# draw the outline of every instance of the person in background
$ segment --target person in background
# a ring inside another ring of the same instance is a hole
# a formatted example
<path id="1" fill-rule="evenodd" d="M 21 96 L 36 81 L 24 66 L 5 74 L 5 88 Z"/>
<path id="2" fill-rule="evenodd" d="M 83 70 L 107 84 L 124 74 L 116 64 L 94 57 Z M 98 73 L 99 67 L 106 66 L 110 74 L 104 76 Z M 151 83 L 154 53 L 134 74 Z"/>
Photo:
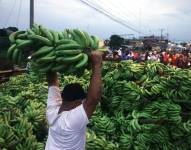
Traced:
<path id="1" fill-rule="evenodd" d="M 149 56 L 149 52 L 147 50 L 145 53 L 145 61 L 147 61 Z"/>
<path id="2" fill-rule="evenodd" d="M 183 56 L 183 65 L 184 67 L 182 68 L 188 68 L 189 59 L 188 50 L 185 50 L 182 52 Z"/>
<path id="3" fill-rule="evenodd" d="M 124 50 L 123 50 L 121 58 L 121 60 L 126 60 L 126 57 L 127 53 L 126 49 Z"/>
<path id="4" fill-rule="evenodd" d="M 189 62 L 188 63 L 189 68 L 191 65 L 191 53 L 189 49 L 188 58 Z"/>
<path id="5" fill-rule="evenodd" d="M 139 53 L 136 51 L 134 51 L 133 54 L 133 60 L 136 61 L 137 61 L 139 57 Z"/>
<path id="6" fill-rule="evenodd" d="M 129 60 L 128 55 L 129 55 L 129 51 L 126 51 L 124 54 L 125 60 Z"/>
<path id="7" fill-rule="evenodd" d="M 151 50 L 148 54 L 147 60 L 149 60 L 147 61 L 151 60 L 152 53 Z"/>
<path id="8" fill-rule="evenodd" d="M 169 54 L 168 60 L 168 64 L 171 65 L 172 65 L 173 54 Z"/>
<path id="9" fill-rule="evenodd" d="M 92 115 L 95 110 L 97 105 L 101 99 L 101 89 L 102 81 L 101 83 L 102 61 L 103 53 L 96 51 L 91 53 L 92 71 L 92 75 L 87 95 L 80 84 L 76 83 L 66 85 L 60 94 L 60 90 L 58 78 L 56 73 L 47 73 L 48 89 L 48 95 L 46 113 L 47 118 L 49 127 L 48 137 L 45 150 L 84 150 L 86 141 L 86 127 Z"/>
<path id="10" fill-rule="evenodd" d="M 172 64 L 173 66 L 177 66 L 177 55 L 174 53 L 172 57 Z"/>
<path id="11" fill-rule="evenodd" d="M 181 54 L 179 54 L 179 57 L 177 59 L 177 67 L 179 68 L 183 68 L 184 67 L 183 62 L 183 55 Z"/>
<path id="12" fill-rule="evenodd" d="M 159 61 L 159 54 L 158 56 L 157 51 L 153 51 L 152 55 L 151 53 L 151 58 L 149 58 L 153 61 Z"/>
<path id="13" fill-rule="evenodd" d="M 129 59 L 127 60 L 132 60 L 133 58 L 133 53 L 134 52 L 130 51 L 127 57 Z"/>
<path id="14" fill-rule="evenodd" d="M 115 61 L 116 59 L 116 61 L 120 61 L 121 59 L 122 58 L 118 55 L 118 51 L 114 51 L 113 54 L 113 58 L 111 58 Z"/>
<path id="15" fill-rule="evenodd" d="M 139 58 L 139 62 L 145 62 L 146 58 L 146 53 L 142 52 L 141 54 L 140 52 Z"/>
<path id="16" fill-rule="evenodd" d="M 163 63 L 163 54 L 162 50 L 159 54 L 159 57 L 160 63 Z"/>
<path id="17" fill-rule="evenodd" d="M 122 49 L 120 48 L 116 51 L 118 52 L 118 55 L 121 59 L 122 57 Z"/>
<path id="18" fill-rule="evenodd" d="M 166 66 L 168 64 L 169 54 L 167 52 L 163 52 L 163 62 Z"/>

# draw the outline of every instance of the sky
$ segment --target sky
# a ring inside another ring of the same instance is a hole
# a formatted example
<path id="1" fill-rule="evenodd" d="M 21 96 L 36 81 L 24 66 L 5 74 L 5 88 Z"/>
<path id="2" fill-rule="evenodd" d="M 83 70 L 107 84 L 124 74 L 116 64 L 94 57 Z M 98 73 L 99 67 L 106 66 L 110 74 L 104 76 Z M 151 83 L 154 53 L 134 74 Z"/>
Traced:
<path id="1" fill-rule="evenodd" d="M 113 34 L 132 34 L 136 37 L 146 35 L 150 35 L 152 34 L 157 35 L 161 35 L 161 29 L 163 29 L 163 35 L 169 34 L 169 38 L 174 41 L 191 41 L 191 10 L 190 8 L 191 4 L 191 0 L 88 0 L 98 7 L 108 12 L 114 17 L 116 17 L 126 23 L 128 26 L 141 32 L 142 33 L 137 33 L 132 30 L 117 23 L 95 10 L 88 6 L 84 4 L 79 0 L 35 0 L 35 23 L 40 24 L 48 28 L 54 29 L 60 31 L 64 30 L 66 28 L 79 28 L 88 32 L 96 35 L 103 39 L 109 38 Z M 11 26 L 15 26 L 21 29 L 25 29 L 29 28 L 29 0 L 0 0 L 0 28 Z"/>

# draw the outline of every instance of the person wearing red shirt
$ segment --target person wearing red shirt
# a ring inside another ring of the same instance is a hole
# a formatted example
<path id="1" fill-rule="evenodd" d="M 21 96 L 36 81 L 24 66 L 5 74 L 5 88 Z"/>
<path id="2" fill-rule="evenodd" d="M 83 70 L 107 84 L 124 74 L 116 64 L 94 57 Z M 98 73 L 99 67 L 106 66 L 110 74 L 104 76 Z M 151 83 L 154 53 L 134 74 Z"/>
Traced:
<path id="1" fill-rule="evenodd" d="M 134 61 L 138 60 L 138 56 L 139 58 L 138 52 L 134 51 L 133 54 L 133 59 Z"/>
<path id="2" fill-rule="evenodd" d="M 163 62 L 166 66 L 168 64 L 169 56 L 170 55 L 166 52 L 163 52 Z"/>
<path id="3" fill-rule="evenodd" d="M 177 56 L 174 54 L 172 57 L 172 64 L 173 66 L 177 66 Z"/>

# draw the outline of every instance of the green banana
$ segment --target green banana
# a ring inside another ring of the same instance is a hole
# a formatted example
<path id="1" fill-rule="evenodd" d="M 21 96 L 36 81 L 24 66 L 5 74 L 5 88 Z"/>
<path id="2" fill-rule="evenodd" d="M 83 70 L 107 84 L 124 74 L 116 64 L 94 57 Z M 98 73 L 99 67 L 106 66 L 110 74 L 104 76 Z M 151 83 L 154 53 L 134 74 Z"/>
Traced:
<path id="1" fill-rule="evenodd" d="M 43 73 L 50 71 L 53 66 L 53 64 L 47 64 L 47 66 L 39 69 L 40 72 L 45 72 Z"/>
<path id="2" fill-rule="evenodd" d="M 50 52 L 44 56 L 42 57 L 37 58 L 36 61 L 37 63 L 41 64 L 45 63 L 49 61 L 49 62 L 53 62 L 55 58 L 56 58 L 55 53 L 56 52 L 52 51 Z"/>
<path id="3" fill-rule="evenodd" d="M 7 52 L 7 58 L 11 59 L 12 57 L 12 55 L 16 47 L 16 44 L 12 44 L 14 45 L 11 45 Z"/>
<path id="4" fill-rule="evenodd" d="M 74 29 L 73 31 L 79 38 L 80 40 L 81 38 L 80 42 L 81 40 L 80 45 L 82 45 L 83 48 L 88 48 L 88 42 L 86 38 L 86 37 L 83 32 L 77 29 Z"/>
<path id="5" fill-rule="evenodd" d="M 86 48 L 90 48 L 93 41 L 92 40 L 92 39 L 87 32 L 83 31 L 85 38 L 86 36 L 87 43 Z"/>
<path id="6" fill-rule="evenodd" d="M 94 43 L 92 48 L 96 50 L 97 49 L 99 48 L 99 38 L 95 36 L 91 36 L 92 40 L 93 38 Z"/>
<path id="7" fill-rule="evenodd" d="M 32 43 L 33 45 L 33 41 L 31 40 L 16 40 L 17 45 L 18 43 L 17 47 L 18 49 L 22 49 L 31 45 Z"/>
<path id="8" fill-rule="evenodd" d="M 69 44 L 78 44 L 76 41 L 68 39 L 64 39 L 57 41 L 56 44 L 57 45 L 60 46 L 58 45 Z"/>
<path id="9" fill-rule="evenodd" d="M 25 33 L 25 31 L 18 31 L 11 33 L 9 37 L 9 39 L 12 44 L 16 42 L 16 39 L 18 35 Z"/>
<path id="10" fill-rule="evenodd" d="M 63 32 L 58 32 L 59 40 L 61 40 L 65 38 L 63 34 L 61 33 Z"/>
<path id="11" fill-rule="evenodd" d="M 21 34 L 18 35 L 17 38 L 24 39 L 26 39 L 28 34 L 26 31 L 25 33 Z"/>
<path id="12" fill-rule="evenodd" d="M 44 56 L 53 50 L 54 47 L 44 46 L 43 47 L 39 49 L 39 50 L 32 54 L 32 57 L 35 57 Z"/>
<path id="13" fill-rule="evenodd" d="M 58 46 L 54 49 L 57 50 L 67 50 L 72 49 L 70 50 L 74 49 L 72 50 L 77 49 L 81 49 L 81 46 L 78 44 L 63 44 Z"/>
<path id="14" fill-rule="evenodd" d="M 83 54 L 81 53 L 75 56 L 65 57 L 60 57 L 56 58 L 56 62 L 64 62 L 62 63 L 66 62 L 68 63 L 71 62 L 75 62 L 80 60 L 83 56 Z"/>
<path id="15" fill-rule="evenodd" d="M 132 127 L 136 130 L 141 130 L 141 128 L 139 124 L 138 123 L 138 119 L 133 119 L 131 122 Z"/>
<path id="16" fill-rule="evenodd" d="M 43 35 L 49 39 L 51 41 L 55 40 L 54 39 L 53 35 L 52 34 L 48 29 L 44 28 L 41 26 L 40 25 L 40 29 Z"/>
<path id="17" fill-rule="evenodd" d="M 55 43 L 59 41 L 59 37 L 58 32 L 51 30 L 49 31 L 51 32 Z"/>
<path id="18" fill-rule="evenodd" d="M 47 63 L 54 62 L 56 58 L 56 56 L 48 56 L 50 57 L 46 56 L 45 57 L 38 59 L 38 61 L 36 62 L 41 63 Z"/>
<path id="19" fill-rule="evenodd" d="M 83 54 L 83 59 L 74 67 L 77 69 L 78 69 L 86 65 L 88 61 L 88 55 L 87 54 Z"/>
<path id="20" fill-rule="evenodd" d="M 36 35 L 34 31 L 31 30 L 33 29 L 28 29 L 27 31 L 28 35 Z"/>
<path id="21" fill-rule="evenodd" d="M 76 34 L 73 30 L 69 30 L 69 32 L 71 35 L 73 40 L 77 42 L 79 44 L 83 43 L 82 42 L 82 40 L 79 35 Z"/>
<path id="22" fill-rule="evenodd" d="M 69 39 L 69 38 L 68 34 L 66 30 L 65 29 L 63 33 L 62 31 L 62 33 L 64 37 L 64 39 Z"/>
<path id="23" fill-rule="evenodd" d="M 55 54 L 58 56 L 71 55 L 79 54 L 83 51 L 81 50 L 58 50 L 60 51 L 56 51 Z"/>
<path id="24" fill-rule="evenodd" d="M 34 23 L 32 29 L 35 33 L 35 34 L 40 35 L 41 31 L 40 30 L 40 26 Z"/>
<path id="25" fill-rule="evenodd" d="M 28 35 L 28 38 L 32 40 L 35 40 L 39 42 L 48 46 L 52 46 L 52 42 L 48 39 L 44 37 L 37 35 Z"/>
<path id="26" fill-rule="evenodd" d="M 63 64 L 60 64 L 56 66 L 52 68 L 51 67 L 51 71 L 55 72 L 64 70 L 68 67 L 67 66 Z"/>
<path id="27" fill-rule="evenodd" d="M 22 51 L 19 51 L 17 61 L 16 63 L 19 65 L 21 64 L 22 56 Z"/>
<path id="28" fill-rule="evenodd" d="M 16 49 L 14 49 L 12 57 L 13 62 L 17 63 L 19 52 L 20 51 L 17 47 Z"/>

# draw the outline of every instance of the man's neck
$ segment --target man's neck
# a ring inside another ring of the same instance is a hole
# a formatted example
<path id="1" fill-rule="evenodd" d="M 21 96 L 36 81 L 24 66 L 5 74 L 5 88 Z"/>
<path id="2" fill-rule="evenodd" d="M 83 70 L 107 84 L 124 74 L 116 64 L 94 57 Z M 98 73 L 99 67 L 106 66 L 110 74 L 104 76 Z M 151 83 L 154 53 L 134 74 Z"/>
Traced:
<path id="1" fill-rule="evenodd" d="M 69 111 L 75 108 L 81 104 L 80 102 L 78 103 L 74 102 L 76 101 L 70 102 L 65 102 L 63 101 L 61 106 L 60 107 L 58 114 L 59 114 L 64 111 Z"/>

